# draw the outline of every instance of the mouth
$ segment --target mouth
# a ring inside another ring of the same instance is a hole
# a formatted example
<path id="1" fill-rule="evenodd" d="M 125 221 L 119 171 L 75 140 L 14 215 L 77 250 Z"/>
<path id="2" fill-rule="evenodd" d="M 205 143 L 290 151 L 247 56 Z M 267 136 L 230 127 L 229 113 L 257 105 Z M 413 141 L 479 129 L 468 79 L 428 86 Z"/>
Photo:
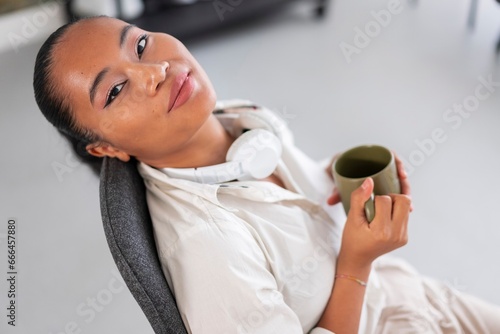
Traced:
<path id="1" fill-rule="evenodd" d="M 192 77 L 190 76 L 190 72 L 182 72 L 175 76 L 173 84 L 171 88 L 170 97 L 167 113 L 177 108 L 185 103 L 190 97 L 194 89 L 194 83 Z"/>

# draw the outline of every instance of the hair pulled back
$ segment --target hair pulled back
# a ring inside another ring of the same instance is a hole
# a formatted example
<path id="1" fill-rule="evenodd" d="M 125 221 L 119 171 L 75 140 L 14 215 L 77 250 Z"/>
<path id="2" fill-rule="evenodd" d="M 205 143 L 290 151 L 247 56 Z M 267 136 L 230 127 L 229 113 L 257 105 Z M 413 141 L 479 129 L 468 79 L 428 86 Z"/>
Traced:
<path id="1" fill-rule="evenodd" d="M 40 48 L 35 61 L 33 81 L 34 94 L 37 105 L 47 120 L 59 130 L 71 143 L 74 149 L 81 159 L 91 162 L 102 160 L 91 155 L 85 150 L 88 144 L 99 140 L 99 137 L 93 132 L 77 124 L 72 108 L 63 90 L 54 80 L 52 73 L 54 66 L 54 50 L 64 39 L 68 29 L 83 20 L 94 19 L 92 18 L 83 18 L 68 23 L 60 27 L 50 35 Z"/>

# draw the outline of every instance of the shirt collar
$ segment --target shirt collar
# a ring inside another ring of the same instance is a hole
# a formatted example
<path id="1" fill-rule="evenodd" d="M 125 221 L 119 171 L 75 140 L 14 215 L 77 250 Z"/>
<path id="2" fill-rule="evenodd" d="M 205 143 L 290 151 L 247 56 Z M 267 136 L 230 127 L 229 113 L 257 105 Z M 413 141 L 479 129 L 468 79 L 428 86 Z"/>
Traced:
<path id="1" fill-rule="evenodd" d="M 144 163 L 139 161 L 137 166 L 140 173 L 144 179 L 150 180 L 159 187 L 161 188 L 180 189 L 201 197 L 219 206 L 220 204 L 217 198 L 217 192 L 220 184 L 203 184 L 187 180 L 175 178 L 171 178 L 161 171 Z"/>
<path id="2" fill-rule="evenodd" d="M 165 190 L 180 189 L 201 197 L 219 206 L 222 206 L 218 198 L 218 193 L 229 194 L 250 200 L 269 202 L 275 202 L 285 200 L 299 200 L 304 199 L 303 195 L 295 192 L 286 190 L 272 183 L 256 181 L 239 181 L 217 184 L 204 184 L 182 179 L 174 178 L 168 176 L 161 171 L 142 162 L 138 162 L 138 169 L 143 178 L 151 180 L 156 185 Z M 293 180 L 287 180 L 290 176 L 289 173 L 279 173 L 285 184 L 294 184 Z M 283 170 L 284 166 L 282 164 L 279 169 Z M 297 186 L 293 190 L 299 190 Z"/>

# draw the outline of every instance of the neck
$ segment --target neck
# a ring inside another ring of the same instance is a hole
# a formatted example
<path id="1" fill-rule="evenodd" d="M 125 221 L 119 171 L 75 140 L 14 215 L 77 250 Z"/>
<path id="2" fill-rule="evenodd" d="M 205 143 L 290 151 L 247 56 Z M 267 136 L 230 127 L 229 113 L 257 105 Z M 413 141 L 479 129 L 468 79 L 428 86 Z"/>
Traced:
<path id="1" fill-rule="evenodd" d="M 183 148 L 179 150 L 177 154 L 170 155 L 167 160 L 145 162 L 152 166 L 158 168 L 170 167 L 175 168 L 191 168 L 209 166 L 226 162 L 226 155 L 229 148 L 234 141 L 234 139 L 224 128 L 215 116 L 211 115 L 193 138 L 186 143 Z"/>

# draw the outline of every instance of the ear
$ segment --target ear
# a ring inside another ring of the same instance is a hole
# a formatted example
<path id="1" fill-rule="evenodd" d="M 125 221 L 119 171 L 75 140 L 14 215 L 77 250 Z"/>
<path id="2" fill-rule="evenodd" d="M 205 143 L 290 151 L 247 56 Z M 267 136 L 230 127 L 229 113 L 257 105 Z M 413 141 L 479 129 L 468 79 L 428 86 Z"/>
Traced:
<path id="1" fill-rule="evenodd" d="M 130 160 L 130 155 L 123 151 L 122 151 L 107 143 L 101 142 L 95 142 L 97 143 L 88 144 L 86 147 L 87 152 L 92 155 L 98 157 L 102 157 L 106 156 L 114 158 L 117 158 L 122 161 L 127 162 Z"/>

